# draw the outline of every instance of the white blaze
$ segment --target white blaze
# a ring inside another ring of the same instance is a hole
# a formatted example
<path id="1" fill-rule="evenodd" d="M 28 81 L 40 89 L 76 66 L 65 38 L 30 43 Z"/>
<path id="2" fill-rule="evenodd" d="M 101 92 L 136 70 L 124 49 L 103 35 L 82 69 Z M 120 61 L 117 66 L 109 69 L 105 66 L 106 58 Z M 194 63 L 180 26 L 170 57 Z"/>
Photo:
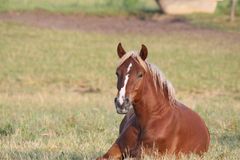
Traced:
<path id="1" fill-rule="evenodd" d="M 132 63 L 130 63 L 127 69 L 127 75 L 130 70 L 132 66 Z"/>
<path id="2" fill-rule="evenodd" d="M 129 77 L 129 72 L 132 66 L 132 63 L 130 63 L 127 69 L 127 72 L 125 78 L 123 87 L 121 88 L 119 93 L 119 97 L 118 97 L 120 105 L 122 105 L 124 101 L 126 89 L 126 87 Z"/>

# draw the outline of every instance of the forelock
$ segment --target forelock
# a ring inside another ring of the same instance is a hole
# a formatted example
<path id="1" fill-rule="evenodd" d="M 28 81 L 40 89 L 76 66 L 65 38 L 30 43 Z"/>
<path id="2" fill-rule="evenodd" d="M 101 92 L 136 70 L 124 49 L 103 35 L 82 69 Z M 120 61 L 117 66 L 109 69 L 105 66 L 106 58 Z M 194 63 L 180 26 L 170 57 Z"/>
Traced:
<path id="1" fill-rule="evenodd" d="M 145 70 L 146 72 L 147 70 L 147 66 L 145 62 L 143 61 L 139 55 L 139 53 L 135 51 L 131 51 L 127 52 L 127 53 L 123 55 L 119 61 L 117 68 L 120 66 L 130 57 L 136 58 L 138 62 Z"/>

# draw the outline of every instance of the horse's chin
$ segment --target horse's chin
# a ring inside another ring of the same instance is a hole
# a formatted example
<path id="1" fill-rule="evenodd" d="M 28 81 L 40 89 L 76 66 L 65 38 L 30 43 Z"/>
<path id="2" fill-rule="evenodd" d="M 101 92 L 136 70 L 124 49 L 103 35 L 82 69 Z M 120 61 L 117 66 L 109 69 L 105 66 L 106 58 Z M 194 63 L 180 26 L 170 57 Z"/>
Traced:
<path id="1" fill-rule="evenodd" d="M 118 114 L 127 114 L 129 110 L 130 109 L 124 109 L 126 108 L 122 109 L 116 108 Z"/>
<path id="2" fill-rule="evenodd" d="M 118 111 L 117 109 L 117 113 L 120 114 L 127 114 L 129 112 L 127 111 Z"/>
<path id="3" fill-rule="evenodd" d="M 129 111 L 130 110 L 132 109 L 132 105 L 129 103 L 128 105 L 119 107 L 120 106 L 116 106 L 116 110 L 118 114 L 127 114 Z"/>

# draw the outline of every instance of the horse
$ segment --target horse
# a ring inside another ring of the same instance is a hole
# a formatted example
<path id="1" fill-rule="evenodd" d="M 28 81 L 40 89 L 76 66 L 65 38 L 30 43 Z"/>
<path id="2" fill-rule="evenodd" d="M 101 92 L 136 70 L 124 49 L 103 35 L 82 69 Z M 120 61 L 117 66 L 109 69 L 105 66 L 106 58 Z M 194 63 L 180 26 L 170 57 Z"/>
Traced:
<path id="1" fill-rule="evenodd" d="M 143 150 L 145 154 L 151 154 L 157 151 L 158 155 L 169 154 L 175 155 L 196 153 L 201 156 L 203 153 L 208 151 L 210 141 L 210 137 L 208 129 L 202 118 L 195 112 L 180 102 L 175 97 L 175 91 L 172 84 L 156 66 L 147 62 L 148 50 L 146 46 L 143 44 L 139 53 L 135 51 L 126 52 L 119 42 L 117 49 L 117 53 L 120 59 L 116 72 L 117 78 L 117 87 L 118 91 L 117 96 L 114 101 L 117 113 L 122 114 L 126 114 L 120 125 L 119 136 L 107 152 L 101 157 L 97 158 L 98 160 L 105 159 L 124 159 L 125 156 L 140 158 Z"/>

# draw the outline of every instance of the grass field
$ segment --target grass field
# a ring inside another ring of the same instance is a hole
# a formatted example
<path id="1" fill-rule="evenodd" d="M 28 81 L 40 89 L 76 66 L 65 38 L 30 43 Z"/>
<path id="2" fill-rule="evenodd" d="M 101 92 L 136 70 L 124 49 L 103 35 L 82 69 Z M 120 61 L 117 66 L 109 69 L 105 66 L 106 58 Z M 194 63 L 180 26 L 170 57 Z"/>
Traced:
<path id="1" fill-rule="evenodd" d="M 116 114 L 113 104 L 113 99 L 116 93 L 115 76 L 115 69 L 117 61 L 116 50 L 117 43 L 121 41 L 127 50 L 140 48 L 140 44 L 145 43 L 149 48 L 149 61 L 158 65 L 172 82 L 177 91 L 177 98 L 190 106 L 204 118 L 210 131 L 211 137 L 211 144 L 209 152 L 205 154 L 204 159 L 240 159 L 240 71 L 240 50 L 239 39 L 227 38 L 223 36 L 210 35 L 187 34 L 179 32 L 164 33 L 160 35 L 122 34 L 115 33 L 109 34 L 89 32 L 80 32 L 35 28 L 13 23 L 6 23 L 0 22 L 0 29 L 0 148 L 0 159 L 91 159 L 103 154 L 107 150 L 118 135 L 118 127 L 122 116 Z M 193 155 L 189 159 L 199 159 Z M 166 156 L 165 159 L 173 159 Z"/>
<path id="2" fill-rule="evenodd" d="M 120 33 L 89 32 L 41 28 L 26 26 L 20 23 L 0 22 L 0 159 L 44 160 L 57 159 L 93 159 L 107 151 L 117 136 L 119 123 L 123 117 L 115 112 L 113 101 L 116 94 L 116 83 L 115 70 L 118 59 L 116 53 L 116 45 L 121 41 L 126 50 L 139 49 L 143 42 L 149 49 L 149 61 L 159 66 L 173 84 L 178 92 L 176 98 L 188 105 L 202 116 L 206 122 L 211 134 L 211 143 L 209 152 L 205 154 L 203 159 L 209 160 L 216 159 L 236 160 L 240 159 L 240 74 L 240 48 L 239 27 L 240 21 L 238 17 L 235 23 L 228 23 L 227 1 L 223 1 L 219 6 L 215 15 L 192 15 L 187 17 L 194 25 L 221 29 L 221 31 L 207 31 L 210 33 L 180 31 L 164 32 L 160 34 Z M 16 0 L 0 0 L 0 11 L 25 11 L 41 9 L 69 14 L 81 11 L 88 14 L 106 15 L 127 14 L 155 14 L 157 8 L 154 1 L 132 0 L 122 0 L 118 1 L 104 0 L 97 1 L 93 0 L 86 1 L 72 0 L 65 1 L 43 0 L 25 0 L 20 3 Z M 184 157 L 180 159 L 200 159 L 192 154 L 190 157 Z M 175 158 L 166 156 L 162 158 L 168 160 Z M 225 30 L 232 31 L 232 33 L 225 33 Z M 144 159 L 154 159 L 152 156 Z"/>

